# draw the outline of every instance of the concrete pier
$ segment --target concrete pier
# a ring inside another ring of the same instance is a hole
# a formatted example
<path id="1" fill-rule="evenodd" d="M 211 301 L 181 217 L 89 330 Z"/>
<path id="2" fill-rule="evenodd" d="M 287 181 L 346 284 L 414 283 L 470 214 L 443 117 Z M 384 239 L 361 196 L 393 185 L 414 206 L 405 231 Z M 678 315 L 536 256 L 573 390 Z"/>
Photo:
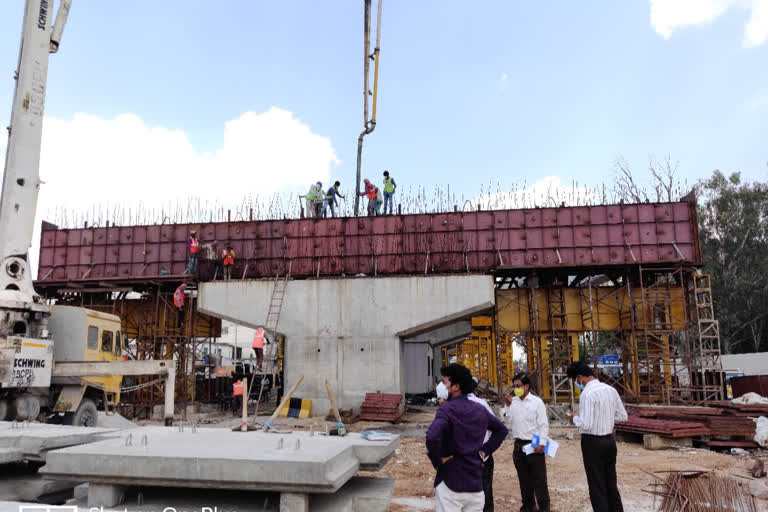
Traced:
<path id="1" fill-rule="evenodd" d="M 278 330 L 286 336 L 285 353 L 285 378 L 288 386 L 304 373 L 304 379 L 295 396 L 312 399 L 313 414 L 325 414 L 330 407 L 324 382 L 327 378 L 334 389 L 339 408 L 358 408 L 367 392 L 403 393 L 405 389 L 403 340 L 465 319 L 494 307 L 494 289 L 491 275 L 444 275 L 397 277 L 294 280 L 287 283 Z M 252 280 L 201 283 L 199 291 L 199 311 L 251 327 L 261 327 L 266 319 L 274 283 L 270 280 Z"/>

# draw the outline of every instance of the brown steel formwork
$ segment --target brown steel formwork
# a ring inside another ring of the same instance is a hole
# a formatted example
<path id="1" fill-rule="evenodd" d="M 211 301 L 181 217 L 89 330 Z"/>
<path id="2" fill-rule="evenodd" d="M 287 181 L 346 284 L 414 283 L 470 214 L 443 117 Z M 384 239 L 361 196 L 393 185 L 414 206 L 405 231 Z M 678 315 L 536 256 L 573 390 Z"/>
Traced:
<path id="1" fill-rule="evenodd" d="M 498 286 L 525 288 L 527 293 L 510 302 L 498 295 L 494 326 L 497 361 L 509 349 L 502 344 L 516 340 L 525 346 L 537 389 L 547 388 L 557 401 L 574 397 L 564 367 L 577 356 L 577 347 L 587 345 L 586 354 L 596 354 L 596 333 L 620 339 L 625 375 L 614 383 L 630 401 L 679 401 L 704 395 L 692 392 L 693 383 L 680 383 L 678 367 L 686 368 L 689 376 L 703 376 L 701 361 L 710 361 L 713 372 L 719 362 L 719 344 L 714 348 L 711 334 L 718 327 L 710 321 L 698 322 L 689 313 L 710 311 L 691 307 L 696 295 L 690 277 L 702 260 L 694 202 L 588 206 L 327 219 L 304 219 L 142 226 L 113 226 L 63 230 L 44 223 L 41 242 L 37 289 L 47 296 L 115 311 L 128 306 L 132 291 L 146 294 L 146 330 L 135 329 L 141 357 L 176 357 L 187 373 L 195 339 L 217 334 L 178 335 L 160 319 L 171 302 L 171 293 L 180 282 L 218 279 L 221 249 L 229 242 L 238 253 L 232 279 L 272 277 L 290 272 L 292 278 L 329 277 L 363 274 L 373 276 L 479 272 L 495 274 Z M 190 230 L 197 230 L 202 247 L 196 276 L 185 275 L 187 255 L 186 242 Z M 497 315 L 503 308 L 516 308 L 529 322 L 525 330 L 508 330 Z M 685 286 L 682 298 L 686 327 L 667 325 L 672 302 L 679 317 L 680 287 L 666 286 L 671 282 Z M 578 318 L 567 319 L 564 289 L 579 287 Z M 710 347 L 690 349 L 697 325 L 706 329 L 700 345 Z M 153 405 L 159 395 L 145 392 L 140 404 Z M 599 315 L 612 315 L 621 319 L 606 327 Z M 203 317 L 192 306 L 189 326 Z M 496 368 L 498 382 L 512 369 Z M 176 388 L 189 397 L 183 376 Z M 613 283 L 610 294 L 601 285 L 605 280 Z"/>
<path id="2" fill-rule="evenodd" d="M 292 277 L 355 275 L 386 275 L 502 271 L 507 269 L 638 265 L 655 265 L 682 262 L 693 266 L 702 263 L 694 203 L 678 202 L 463 212 L 349 218 L 248 221 L 194 224 L 95 227 L 63 230 L 44 222 L 41 240 L 38 279 L 39 283 L 93 282 L 139 278 L 144 279 L 185 273 L 187 255 L 186 242 L 190 230 L 196 230 L 203 248 L 197 278 L 210 281 L 216 273 L 216 260 L 225 244 L 230 242 L 237 254 L 233 276 L 240 278 L 255 278 L 285 274 L 290 263 Z"/>

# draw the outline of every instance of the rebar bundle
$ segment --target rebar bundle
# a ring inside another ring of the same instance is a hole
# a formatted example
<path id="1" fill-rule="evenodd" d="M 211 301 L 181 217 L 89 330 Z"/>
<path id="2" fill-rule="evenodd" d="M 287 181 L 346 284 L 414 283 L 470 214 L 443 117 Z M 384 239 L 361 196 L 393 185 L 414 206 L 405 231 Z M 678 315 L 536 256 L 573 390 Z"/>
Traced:
<path id="1" fill-rule="evenodd" d="M 757 508 L 755 498 L 744 483 L 711 472 L 699 471 L 670 471 L 665 480 L 656 475 L 652 475 L 657 480 L 652 483 L 652 489 L 645 491 L 661 498 L 658 512 L 756 512 Z"/>

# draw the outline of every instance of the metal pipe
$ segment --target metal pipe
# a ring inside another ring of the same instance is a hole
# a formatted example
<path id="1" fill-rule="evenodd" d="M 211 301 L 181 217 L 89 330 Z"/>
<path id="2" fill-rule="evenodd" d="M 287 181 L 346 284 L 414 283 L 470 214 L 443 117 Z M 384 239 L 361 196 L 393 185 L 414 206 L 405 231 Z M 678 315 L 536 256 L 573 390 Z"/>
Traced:
<path id="1" fill-rule="evenodd" d="M 71 0 L 61 0 L 57 13 L 54 26 L 51 33 L 50 42 L 49 53 L 56 53 L 58 50 L 61 38 L 68 16 L 71 5 Z"/>
<path id="2" fill-rule="evenodd" d="M 371 131 L 375 128 L 376 120 L 377 95 L 378 83 L 378 76 L 380 53 L 381 20 L 382 0 L 378 0 L 377 13 L 377 24 L 376 43 L 373 56 L 374 62 L 374 79 L 373 94 L 372 107 L 371 124 L 372 126 Z"/>
<path id="3" fill-rule="evenodd" d="M 362 153 L 363 139 L 366 134 L 370 133 L 368 119 L 369 72 L 370 28 L 371 6 L 371 0 L 364 0 L 364 89 L 363 93 L 364 97 L 364 128 L 358 138 L 356 177 L 355 199 L 354 206 L 354 215 L 358 217 L 360 198 L 359 196 L 361 177 Z"/>

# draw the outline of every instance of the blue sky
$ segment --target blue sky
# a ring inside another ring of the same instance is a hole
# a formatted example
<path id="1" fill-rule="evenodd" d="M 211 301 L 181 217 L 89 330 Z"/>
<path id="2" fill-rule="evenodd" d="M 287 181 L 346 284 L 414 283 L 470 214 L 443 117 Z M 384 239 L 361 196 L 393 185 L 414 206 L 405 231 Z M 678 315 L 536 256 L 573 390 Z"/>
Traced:
<path id="1" fill-rule="evenodd" d="M 389 169 L 401 187 L 446 185 L 468 198 L 489 184 L 533 183 L 549 175 L 593 186 L 611 181 L 613 161 L 621 155 L 644 177 L 650 154 L 679 160 L 681 177 L 692 183 L 715 170 L 739 170 L 747 180 L 767 180 L 768 166 L 768 9 L 765 0 L 658 0 L 558 2 L 384 0 L 378 126 L 365 142 L 364 175 L 380 180 L 383 167 Z M 148 205 L 189 196 L 236 204 L 244 194 L 303 191 L 314 180 L 340 179 L 348 193 L 354 180 L 357 136 L 362 128 L 362 1 L 213 2 L 198 0 L 74 2 L 60 51 L 50 62 L 43 155 L 43 215 L 62 203 L 78 209 L 91 202 L 129 202 L 141 195 Z M 0 7 L 0 119 L 8 123 L 24 1 L 4 0 Z"/>

